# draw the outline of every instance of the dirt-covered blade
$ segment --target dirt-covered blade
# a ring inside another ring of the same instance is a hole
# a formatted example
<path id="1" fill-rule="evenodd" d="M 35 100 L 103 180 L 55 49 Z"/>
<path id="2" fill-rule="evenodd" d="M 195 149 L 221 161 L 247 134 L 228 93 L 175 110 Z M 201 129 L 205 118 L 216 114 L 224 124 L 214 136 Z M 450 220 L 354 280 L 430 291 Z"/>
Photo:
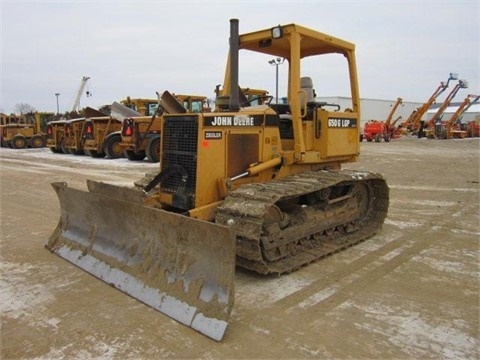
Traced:
<path id="1" fill-rule="evenodd" d="M 104 196 L 122 200 L 130 202 L 141 203 L 143 202 L 144 193 L 140 188 L 130 187 L 123 187 L 107 183 L 99 182 L 91 180 L 87 180 L 87 187 L 90 192 L 94 193 L 98 193 Z"/>
<path id="2" fill-rule="evenodd" d="M 66 183 L 52 183 L 61 204 L 61 217 L 58 225 L 46 244 L 48 249 L 111 285 L 180 322 L 216 340 L 221 340 L 225 332 L 234 301 L 235 247 L 234 236 L 227 227 L 144 206 L 138 203 L 105 196 L 99 193 L 68 188 Z"/>

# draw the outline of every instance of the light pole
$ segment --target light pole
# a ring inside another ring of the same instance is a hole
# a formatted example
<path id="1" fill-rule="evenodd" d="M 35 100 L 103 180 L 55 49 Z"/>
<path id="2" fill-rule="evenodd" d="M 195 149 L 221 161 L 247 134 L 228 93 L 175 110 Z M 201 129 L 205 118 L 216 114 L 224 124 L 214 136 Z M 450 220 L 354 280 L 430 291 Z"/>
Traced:
<path id="1" fill-rule="evenodd" d="M 57 104 L 57 115 L 59 115 L 59 97 L 60 93 L 55 93 Z"/>
<path id="2" fill-rule="evenodd" d="M 278 104 L 278 69 L 279 65 L 283 64 L 285 60 L 285 58 L 274 58 L 276 59 L 269 60 L 268 63 L 276 67 L 276 104 Z"/>

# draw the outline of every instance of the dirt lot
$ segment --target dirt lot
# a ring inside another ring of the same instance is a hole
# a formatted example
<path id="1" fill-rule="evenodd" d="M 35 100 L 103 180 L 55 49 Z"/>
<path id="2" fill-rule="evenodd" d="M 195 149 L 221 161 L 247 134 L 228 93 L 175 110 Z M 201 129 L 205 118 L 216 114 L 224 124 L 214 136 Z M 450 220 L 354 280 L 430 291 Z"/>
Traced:
<path id="1" fill-rule="evenodd" d="M 57 224 L 59 216 L 59 204 L 50 182 L 67 181 L 71 187 L 84 188 L 87 178 L 123 185 L 130 184 L 159 165 L 118 160 L 97 159 L 50 153 L 48 149 L 13 150 L 0 148 L 1 210 L 0 302 L 1 320 L 1 359 L 40 358 L 50 359 L 61 358 L 270 358 L 274 359 L 313 358 L 480 359 L 479 322 L 479 234 L 479 139 L 439 140 L 404 138 L 387 143 L 363 143 L 361 161 L 347 167 L 384 173 L 390 187 L 390 210 L 382 231 L 367 241 L 287 276 L 276 278 L 264 278 L 240 271 L 236 274 L 236 302 L 224 340 L 218 343 L 170 319 L 96 279 L 45 249 L 44 243 Z"/>

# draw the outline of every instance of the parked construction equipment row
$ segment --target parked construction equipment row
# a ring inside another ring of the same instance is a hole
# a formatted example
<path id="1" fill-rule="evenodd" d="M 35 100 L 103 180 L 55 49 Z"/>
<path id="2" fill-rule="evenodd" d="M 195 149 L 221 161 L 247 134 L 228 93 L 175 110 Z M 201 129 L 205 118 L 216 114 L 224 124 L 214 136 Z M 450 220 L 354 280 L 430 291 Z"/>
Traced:
<path id="1" fill-rule="evenodd" d="M 396 126 L 401 117 L 392 122 L 393 115 L 404 99 L 398 98 L 385 121 L 377 120 L 370 120 L 365 123 L 363 132 L 360 136 L 360 141 L 364 140 L 379 142 L 383 139 L 385 142 L 389 142 L 392 138 L 397 138 L 403 135 L 414 135 L 420 137 L 426 137 L 432 139 L 443 139 L 473 137 L 480 137 L 480 117 L 477 116 L 476 120 L 471 120 L 467 122 L 462 122 L 462 119 L 468 109 L 480 99 L 480 95 L 469 94 L 448 120 L 444 120 L 445 111 L 452 102 L 459 90 L 468 88 L 468 81 L 459 79 L 457 74 L 451 72 L 446 82 L 441 82 L 426 102 L 420 107 L 414 110 L 410 115 L 408 119 Z M 434 115 L 430 119 L 426 120 L 423 118 L 429 109 L 435 102 L 439 95 L 445 91 L 452 80 L 459 80 L 438 108 Z"/>

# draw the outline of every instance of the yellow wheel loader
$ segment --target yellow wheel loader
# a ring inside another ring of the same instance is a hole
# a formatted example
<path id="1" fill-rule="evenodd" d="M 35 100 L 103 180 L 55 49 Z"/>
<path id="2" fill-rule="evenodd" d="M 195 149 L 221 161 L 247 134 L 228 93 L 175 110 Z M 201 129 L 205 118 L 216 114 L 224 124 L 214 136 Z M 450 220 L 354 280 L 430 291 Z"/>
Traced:
<path id="1" fill-rule="evenodd" d="M 123 99 L 122 104 L 131 104 L 130 106 L 133 110 L 140 109 L 148 109 L 148 112 L 140 113 L 139 116 L 131 116 L 124 119 L 121 132 L 119 132 L 122 140 L 119 145 L 123 148 L 128 159 L 134 161 L 139 161 L 147 157 L 149 162 L 159 162 L 160 146 L 161 117 L 163 113 L 167 112 L 172 109 L 165 109 L 161 104 L 159 109 L 159 100 L 147 99 L 135 99 L 127 98 L 128 102 Z M 181 112 L 187 111 L 191 112 L 212 111 L 205 106 L 207 98 L 205 96 L 176 94 L 172 94 L 170 100 L 174 102 L 179 106 Z M 137 105 L 139 102 L 143 107 Z M 145 103 L 149 106 L 144 105 Z"/>
<path id="2" fill-rule="evenodd" d="M 49 112 L 31 112 L 20 116 L 0 114 L 0 146 L 5 147 L 9 147 L 14 149 L 35 148 L 45 147 L 46 141 L 46 135 L 44 131 L 45 125 L 54 118 L 54 114 Z"/>
<path id="3" fill-rule="evenodd" d="M 121 121 L 110 116 L 100 116 L 96 117 L 91 117 L 86 119 L 83 128 L 82 136 L 84 153 L 94 158 L 101 158 L 106 157 L 110 159 L 115 159 L 124 157 L 124 153 L 122 148 L 118 145 L 121 141 L 121 136 L 119 132 L 121 129 L 122 123 Z"/>
<path id="4" fill-rule="evenodd" d="M 180 322 L 216 340 L 223 339 L 234 302 L 235 265 L 263 274 L 287 274 L 319 259 L 369 238 L 381 228 L 388 211 L 390 189 L 381 175 L 364 171 L 342 170 L 340 164 L 356 161 L 359 155 L 360 107 L 354 44 L 295 24 L 274 27 L 239 35 L 238 19 L 230 20 L 230 49 L 223 89 L 217 94 L 223 101 L 228 98 L 228 107 L 209 113 L 170 113 L 162 116 L 160 172 L 137 188 L 123 188 L 104 183 L 88 181 L 89 192 L 70 188 L 64 183 L 54 183 L 61 207 L 60 222 L 47 243 L 47 248 L 97 277 Z M 284 59 L 288 67 L 287 103 L 248 106 L 239 85 L 239 52 L 253 52 Z M 315 101 L 312 79 L 301 75 L 308 69 L 323 70 L 313 63 L 326 57 L 325 80 L 333 79 L 333 83 L 321 85 L 327 90 L 341 82 L 336 76 L 344 69 L 343 79 L 352 101 L 351 107 L 342 110 L 338 105 Z"/>
<path id="5" fill-rule="evenodd" d="M 51 152 L 56 153 L 66 153 L 67 151 L 65 147 L 65 127 L 66 119 L 57 120 L 51 121 L 47 124 L 46 129 L 46 145 L 50 150 Z"/>
<path id="6" fill-rule="evenodd" d="M 90 107 L 87 107 L 82 111 L 83 117 L 65 120 L 64 124 L 63 135 L 63 151 L 75 155 L 84 155 L 84 140 L 83 136 L 86 120 L 92 117 L 99 117 L 106 116 L 106 114 L 99 111 Z"/>

